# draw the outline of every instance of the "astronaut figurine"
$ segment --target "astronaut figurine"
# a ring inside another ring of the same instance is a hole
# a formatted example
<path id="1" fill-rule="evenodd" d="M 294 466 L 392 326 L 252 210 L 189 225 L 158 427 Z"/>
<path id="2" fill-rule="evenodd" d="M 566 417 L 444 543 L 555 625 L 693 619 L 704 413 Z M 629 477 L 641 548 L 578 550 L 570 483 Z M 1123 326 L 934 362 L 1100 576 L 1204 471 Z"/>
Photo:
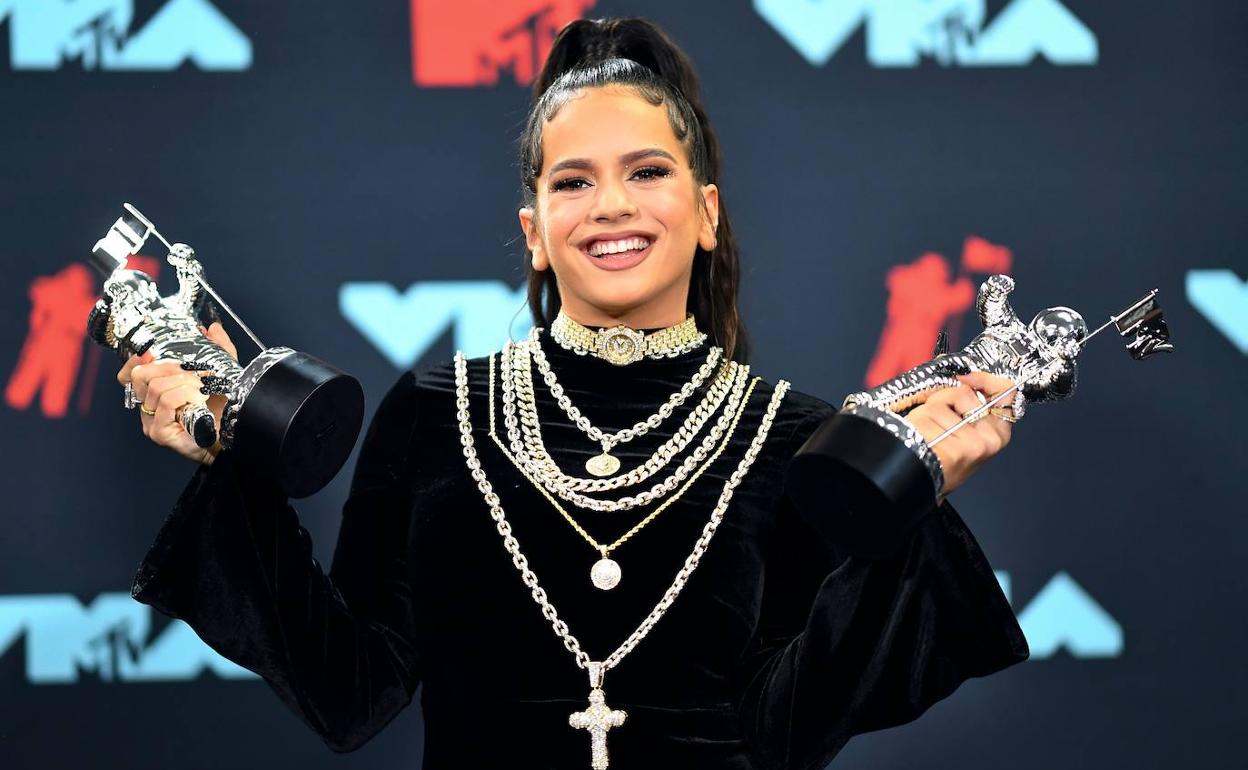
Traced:
<path id="1" fill-rule="evenodd" d="M 873 408 L 902 413 L 922 402 L 933 390 L 958 386 L 957 376 L 976 371 L 984 371 L 1018 381 L 1031 371 L 1036 375 L 1021 386 L 1013 404 L 1014 415 L 1021 418 L 1025 403 L 1062 400 L 1073 395 L 1076 382 L 1076 358 L 1089 329 L 1080 313 L 1065 307 L 1049 308 L 1036 315 L 1030 324 L 1024 325 L 1008 302 L 1015 282 L 1007 275 L 993 275 L 979 287 L 976 306 L 984 331 L 957 353 L 945 353 L 872 389 L 852 394 L 845 399 L 843 408 Z"/>
<path id="2" fill-rule="evenodd" d="M 141 213 L 126 203 L 126 212 L 94 247 L 90 261 L 105 277 L 102 295 L 88 317 L 88 333 L 94 341 L 117 352 L 123 359 L 148 352 L 156 359 L 180 360 L 184 369 L 201 373 L 203 392 L 227 397 L 220 426 L 207 406 L 188 403 L 177 410 L 176 419 L 201 447 L 212 447 L 219 438 L 223 449 L 239 451 L 244 461 L 277 481 L 288 494 L 299 498 L 318 490 L 333 477 L 349 455 L 363 420 L 363 393 L 357 380 L 311 355 L 283 347 L 264 347 L 239 318 L 233 317 L 262 350 L 249 364 L 242 365 L 201 332 L 199 319 L 209 293 L 232 315 L 204 279 L 202 267 L 189 245 L 169 243 Z M 176 294 L 163 298 L 151 277 L 125 265 L 152 234 L 168 246 L 167 260 L 175 269 L 179 286 Z M 127 389 L 125 406 L 136 407 L 132 391 Z"/>
<path id="3" fill-rule="evenodd" d="M 1022 417 L 1026 404 L 1067 399 L 1076 388 L 1076 359 L 1091 336 L 1114 324 L 1123 337 L 1132 337 L 1126 348 L 1136 360 L 1173 349 L 1154 291 L 1090 334 L 1082 314 L 1062 306 L 1045 309 L 1024 325 L 1008 301 L 1015 282 L 1007 275 L 993 275 L 979 287 L 976 305 L 984 330 L 962 349 L 954 353 L 940 352 L 935 358 L 879 385 L 847 396 L 840 411 L 816 429 L 791 462 L 786 483 L 789 494 L 807 507 L 818 509 L 819 498 L 831 489 L 844 496 L 847 509 L 862 511 L 902 511 L 902 517 L 917 518 L 941 498 L 944 487 L 943 471 L 931 445 L 904 416 L 936 390 L 959 386 L 958 376 L 981 370 L 1010 379 L 1017 384 L 1011 407 L 1014 419 Z M 841 523 L 863 545 L 869 525 L 852 517 Z M 828 522 L 816 522 L 820 527 L 834 526 Z"/>
<path id="4" fill-rule="evenodd" d="M 177 294 L 162 298 L 154 281 L 145 273 L 125 268 L 125 253 L 105 281 L 101 296 L 88 317 L 88 335 L 99 344 L 115 350 L 124 359 L 150 351 L 154 359 L 180 360 L 187 370 L 202 371 L 203 391 L 233 398 L 233 386 L 241 377 L 243 369 L 228 353 L 201 333 L 199 323 L 204 297 L 200 280 L 203 270 L 191 247 L 175 243 L 167 259 L 175 268 L 179 286 Z M 211 447 L 218 439 L 218 427 L 212 412 L 202 405 L 188 405 L 178 410 L 177 419 L 201 447 Z M 107 236 L 97 246 L 96 252 L 106 251 L 94 261 L 102 264 L 109 255 L 106 249 L 109 240 Z M 127 407 L 134 408 L 132 391 L 127 390 Z"/>

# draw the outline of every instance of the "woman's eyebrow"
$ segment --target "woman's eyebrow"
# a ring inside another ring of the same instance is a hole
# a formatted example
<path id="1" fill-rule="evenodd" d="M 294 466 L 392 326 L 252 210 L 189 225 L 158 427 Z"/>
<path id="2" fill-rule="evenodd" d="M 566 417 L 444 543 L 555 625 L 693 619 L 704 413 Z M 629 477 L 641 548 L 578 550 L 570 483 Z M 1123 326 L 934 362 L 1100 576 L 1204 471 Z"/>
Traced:
<path id="1" fill-rule="evenodd" d="M 661 157 L 675 163 L 676 159 L 669 152 L 657 147 L 652 147 L 629 152 L 620 156 L 619 160 L 624 165 L 628 165 L 642 159 L 652 157 Z M 560 160 L 550 168 L 548 174 L 553 174 L 559 171 L 570 168 L 577 169 L 592 170 L 594 164 L 589 159 L 579 158 Z"/>

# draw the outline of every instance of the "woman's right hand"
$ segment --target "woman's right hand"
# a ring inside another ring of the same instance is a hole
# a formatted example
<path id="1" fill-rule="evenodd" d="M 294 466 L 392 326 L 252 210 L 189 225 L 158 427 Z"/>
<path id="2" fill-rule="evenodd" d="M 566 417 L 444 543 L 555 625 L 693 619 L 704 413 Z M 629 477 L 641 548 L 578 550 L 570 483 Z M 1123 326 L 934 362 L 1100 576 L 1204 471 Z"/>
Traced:
<path id="1" fill-rule="evenodd" d="M 136 398 L 143 406 L 139 411 L 143 433 L 156 444 L 167 447 L 184 457 L 206 465 L 212 464 L 221 447 L 219 439 L 213 447 L 201 448 L 177 419 L 176 412 L 180 406 L 206 404 L 215 417 L 219 432 L 227 397 L 219 395 L 206 396 L 202 391 L 201 373 L 184 370 L 179 361 L 165 360 L 153 361 L 150 352 L 139 356 L 132 356 L 118 372 L 117 379 L 123 385 L 131 382 Z M 220 322 L 215 322 L 204 330 L 207 337 L 221 347 L 237 360 L 237 350 Z"/>

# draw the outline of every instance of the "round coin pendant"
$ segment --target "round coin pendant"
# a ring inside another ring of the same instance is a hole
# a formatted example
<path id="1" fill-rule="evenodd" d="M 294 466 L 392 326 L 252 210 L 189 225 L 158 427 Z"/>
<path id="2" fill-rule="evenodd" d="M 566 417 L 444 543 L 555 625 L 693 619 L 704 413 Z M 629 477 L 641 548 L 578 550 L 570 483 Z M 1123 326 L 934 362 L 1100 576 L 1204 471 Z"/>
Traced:
<path id="1" fill-rule="evenodd" d="M 591 580 L 594 586 L 602 590 L 611 590 L 621 581 L 621 569 L 618 563 L 608 558 L 602 558 L 594 564 L 591 570 Z"/>
<path id="2" fill-rule="evenodd" d="M 603 453 L 590 458 L 585 465 L 587 471 L 597 477 L 604 477 L 609 476 L 617 472 L 621 465 L 620 460 L 607 452 Z"/>

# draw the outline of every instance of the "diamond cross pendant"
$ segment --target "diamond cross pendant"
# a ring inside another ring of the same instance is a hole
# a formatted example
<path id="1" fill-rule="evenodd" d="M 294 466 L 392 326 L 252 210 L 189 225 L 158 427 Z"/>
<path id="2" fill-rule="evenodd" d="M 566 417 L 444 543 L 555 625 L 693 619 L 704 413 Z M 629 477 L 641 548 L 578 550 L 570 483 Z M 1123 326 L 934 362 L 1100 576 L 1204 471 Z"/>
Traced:
<path id="1" fill-rule="evenodd" d="M 573 728 L 589 730 L 591 738 L 591 766 L 593 770 L 606 770 L 609 766 L 606 743 L 607 732 L 610 728 L 621 726 L 627 717 L 626 711 L 611 709 L 605 702 L 605 694 L 601 688 L 603 675 L 600 663 L 590 662 L 589 667 L 591 689 L 588 708 L 583 711 L 575 712 L 569 716 L 569 723 Z"/>

